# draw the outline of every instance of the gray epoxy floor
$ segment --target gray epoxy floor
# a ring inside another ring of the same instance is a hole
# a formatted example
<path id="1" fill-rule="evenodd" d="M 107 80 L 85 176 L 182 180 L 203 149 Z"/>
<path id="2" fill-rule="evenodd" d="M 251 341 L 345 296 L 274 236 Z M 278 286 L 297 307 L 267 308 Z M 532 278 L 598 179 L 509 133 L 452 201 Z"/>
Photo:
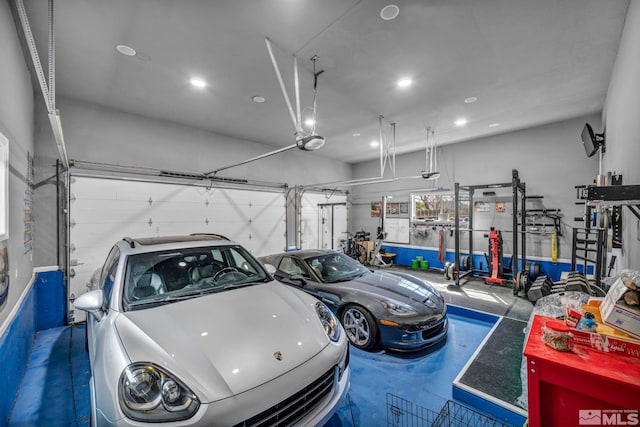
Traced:
<path id="1" fill-rule="evenodd" d="M 389 271 L 397 270 L 409 273 L 428 281 L 442 294 L 448 304 L 456 305 L 472 309 L 527 322 L 533 309 L 533 304 L 525 298 L 514 296 L 512 287 L 506 286 L 485 284 L 481 278 L 467 277 L 460 280 L 460 286 L 456 286 L 454 280 L 446 280 L 443 274 L 433 270 L 425 271 L 397 265 L 393 265 L 384 268 Z"/>

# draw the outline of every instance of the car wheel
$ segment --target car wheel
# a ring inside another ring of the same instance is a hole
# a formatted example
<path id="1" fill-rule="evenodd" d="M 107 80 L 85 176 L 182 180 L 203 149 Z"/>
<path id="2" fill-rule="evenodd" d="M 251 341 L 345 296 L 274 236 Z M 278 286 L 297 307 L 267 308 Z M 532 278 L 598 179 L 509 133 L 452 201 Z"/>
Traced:
<path id="1" fill-rule="evenodd" d="M 355 347 L 365 350 L 369 350 L 375 346 L 377 342 L 378 327 L 376 321 L 370 313 L 362 307 L 354 305 L 349 305 L 342 311 L 341 320 L 348 338 Z"/>

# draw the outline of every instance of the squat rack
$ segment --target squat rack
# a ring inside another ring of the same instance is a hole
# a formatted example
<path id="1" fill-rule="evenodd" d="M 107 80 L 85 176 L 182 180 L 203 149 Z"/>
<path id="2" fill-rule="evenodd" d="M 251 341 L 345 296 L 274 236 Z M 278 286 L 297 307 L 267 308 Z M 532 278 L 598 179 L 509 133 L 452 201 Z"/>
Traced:
<path id="1" fill-rule="evenodd" d="M 480 189 L 503 188 L 511 187 L 513 200 L 512 219 L 513 252 L 511 260 L 511 275 L 514 280 L 519 271 L 518 258 L 519 254 L 518 247 L 519 240 L 518 236 L 520 233 L 521 251 L 522 260 L 526 260 L 526 232 L 525 228 L 526 220 L 526 187 L 525 183 L 520 181 L 518 170 L 512 169 L 512 179 L 510 183 L 504 183 L 462 186 L 456 182 L 455 185 L 455 204 L 454 202 L 455 216 L 454 230 L 455 236 L 455 269 L 459 270 L 460 262 L 460 222 L 459 213 L 460 191 L 467 191 L 469 196 L 469 220 L 468 224 L 469 245 L 468 249 L 471 262 L 471 266 L 467 271 L 455 273 L 455 285 L 460 286 L 460 279 L 474 273 L 473 262 L 473 214 L 474 210 L 473 199 L 475 191 Z M 521 217 L 519 221 L 518 213 Z"/>

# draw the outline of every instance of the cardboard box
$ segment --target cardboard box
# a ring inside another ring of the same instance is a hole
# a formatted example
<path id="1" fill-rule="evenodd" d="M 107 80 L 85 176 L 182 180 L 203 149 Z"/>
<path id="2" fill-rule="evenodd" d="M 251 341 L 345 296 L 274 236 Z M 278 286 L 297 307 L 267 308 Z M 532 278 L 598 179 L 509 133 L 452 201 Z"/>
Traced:
<path id="1" fill-rule="evenodd" d="M 619 330 L 636 338 L 640 338 L 640 308 L 629 306 L 621 299 L 624 294 L 628 289 L 623 283 L 621 278 L 618 278 L 613 284 L 601 304 L 600 309 L 603 322 L 605 324 Z"/>

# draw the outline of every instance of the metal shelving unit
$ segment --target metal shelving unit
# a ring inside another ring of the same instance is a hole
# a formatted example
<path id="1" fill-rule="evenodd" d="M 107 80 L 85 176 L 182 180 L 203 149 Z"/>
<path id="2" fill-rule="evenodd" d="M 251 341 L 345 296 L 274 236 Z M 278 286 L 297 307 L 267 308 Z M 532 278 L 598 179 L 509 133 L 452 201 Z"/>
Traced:
<path id="1" fill-rule="evenodd" d="M 583 273 L 587 275 L 587 267 L 593 266 L 595 285 L 600 286 L 601 280 L 605 275 L 607 231 L 608 224 L 601 228 L 592 228 L 590 223 L 593 209 L 599 207 L 612 207 L 613 212 L 620 212 L 620 207 L 625 206 L 640 220 L 640 185 L 620 185 L 598 186 L 591 185 L 582 189 L 582 198 L 585 202 L 585 228 L 576 228 L 573 232 L 572 259 L 572 270 L 576 271 L 579 261 L 583 268 Z M 621 248 L 621 237 L 617 235 L 622 231 L 614 229 L 613 242 L 618 243 Z"/>

